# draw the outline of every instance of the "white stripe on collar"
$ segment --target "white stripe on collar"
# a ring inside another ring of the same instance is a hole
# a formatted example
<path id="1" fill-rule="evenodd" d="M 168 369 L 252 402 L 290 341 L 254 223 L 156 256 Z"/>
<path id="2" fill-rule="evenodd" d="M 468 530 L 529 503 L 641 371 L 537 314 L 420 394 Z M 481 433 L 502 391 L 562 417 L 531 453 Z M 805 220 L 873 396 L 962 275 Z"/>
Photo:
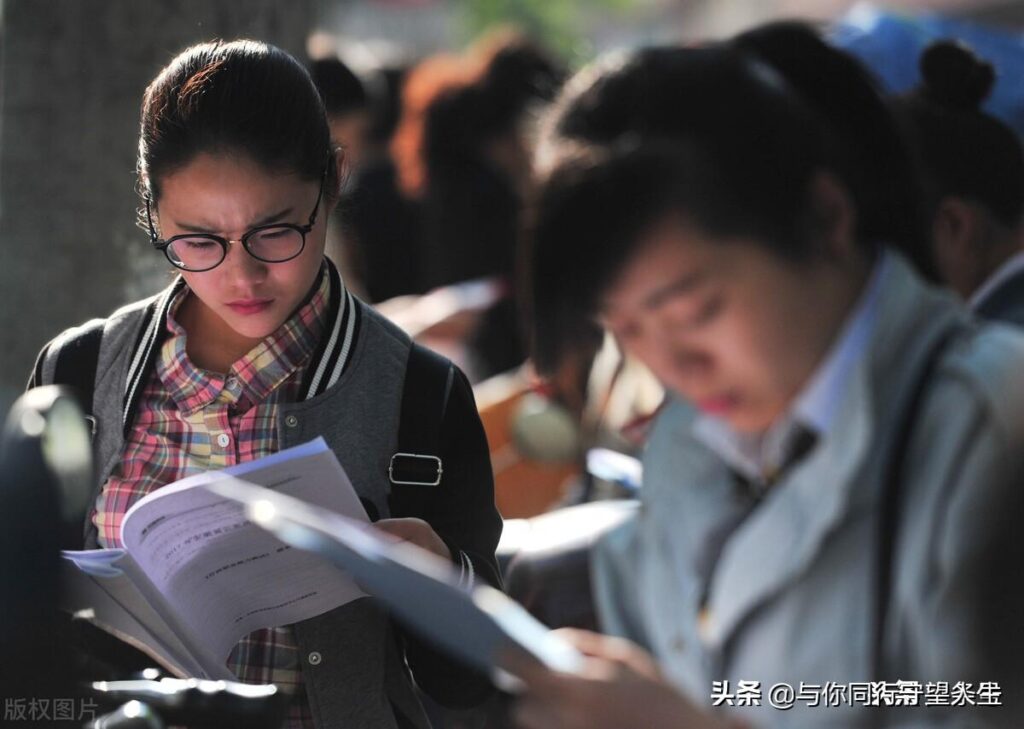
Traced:
<path id="1" fill-rule="evenodd" d="M 167 288 L 157 302 L 154 315 L 148 325 L 147 330 L 139 348 L 136 352 L 129 369 L 123 403 L 122 425 L 126 425 L 131 407 L 146 369 L 155 343 L 158 339 L 161 328 L 165 326 L 167 311 L 172 300 L 183 284 L 183 279 L 179 276 L 171 286 Z"/>
<path id="2" fill-rule="evenodd" d="M 344 291 L 344 305 L 350 313 L 347 319 L 347 324 L 345 337 L 332 374 L 328 382 L 327 389 L 336 384 L 346 364 L 353 340 L 354 335 L 356 318 L 355 309 L 355 303 L 352 296 L 348 291 Z"/>
<path id="3" fill-rule="evenodd" d="M 356 300 L 348 291 L 332 262 L 325 258 L 327 270 L 323 273 L 328 277 L 331 288 L 337 283 L 339 290 L 339 304 L 332 323 L 330 337 L 322 357 L 316 364 L 316 370 L 305 399 L 309 399 L 320 393 L 320 386 L 330 366 L 330 374 L 325 389 L 335 384 L 341 376 L 353 347 L 358 316 Z M 152 317 L 144 324 L 145 332 L 133 356 L 126 381 L 123 404 L 122 423 L 126 427 L 143 379 L 148 372 L 154 347 L 166 325 L 167 313 L 172 300 L 185 283 L 180 277 L 158 298 Z M 341 340 L 340 353 L 337 349 Z"/>
<path id="4" fill-rule="evenodd" d="M 332 354 L 336 348 L 341 329 L 346 313 L 350 312 L 353 307 L 349 307 L 349 295 L 342 282 L 339 300 L 339 306 L 332 326 L 330 338 L 323 357 L 318 364 L 316 371 L 310 385 L 306 399 L 310 399 L 318 393 L 320 383 L 324 376 Z M 340 356 L 335 368 L 343 366 L 345 357 Z M 334 382 L 328 381 L 328 387 Z M 350 315 L 349 320 L 354 318 Z"/>

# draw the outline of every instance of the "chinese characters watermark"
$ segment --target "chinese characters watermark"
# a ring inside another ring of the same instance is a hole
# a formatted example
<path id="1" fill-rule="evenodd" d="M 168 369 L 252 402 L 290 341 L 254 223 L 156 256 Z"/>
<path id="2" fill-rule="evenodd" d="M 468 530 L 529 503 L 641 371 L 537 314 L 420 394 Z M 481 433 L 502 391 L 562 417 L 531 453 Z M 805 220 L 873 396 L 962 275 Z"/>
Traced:
<path id="1" fill-rule="evenodd" d="M 884 707 L 948 706 L 955 707 L 978 706 L 1002 706 L 1002 690 L 997 682 L 954 682 L 882 681 L 841 683 L 833 682 L 817 683 L 801 682 L 797 685 L 776 683 L 764 688 L 761 682 L 740 680 L 733 686 L 728 680 L 712 682 L 711 700 L 713 706 L 749 707 L 767 705 L 780 710 L 788 710 L 799 704 L 811 707 L 869 706 Z"/>
<path id="2" fill-rule="evenodd" d="M 80 723 L 96 719 L 97 704 L 89 698 L 57 698 L 23 697 L 21 698 L 3 698 L 3 721 L 5 726 L 8 722 L 57 722 L 64 721 Z"/>

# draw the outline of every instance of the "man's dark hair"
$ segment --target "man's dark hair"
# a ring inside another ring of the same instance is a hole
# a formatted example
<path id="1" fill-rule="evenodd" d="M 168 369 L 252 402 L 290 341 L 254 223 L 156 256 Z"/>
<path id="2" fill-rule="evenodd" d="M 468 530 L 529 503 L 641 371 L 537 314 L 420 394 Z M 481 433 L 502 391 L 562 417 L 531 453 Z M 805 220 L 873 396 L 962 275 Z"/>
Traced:
<path id="1" fill-rule="evenodd" d="M 715 238 L 743 237 L 767 247 L 778 256 L 794 261 L 805 260 L 816 252 L 811 192 L 816 174 L 827 171 L 846 189 L 856 210 L 857 242 L 870 250 L 882 242 L 916 256 L 926 251 L 923 229 L 914 217 L 919 193 L 908 153 L 896 125 L 867 74 L 846 55 L 822 42 L 814 32 L 802 26 L 780 25 L 742 36 L 732 43 L 695 48 L 648 48 L 586 69 L 570 82 L 545 123 L 540 153 L 541 185 L 533 211 L 525 264 L 536 361 L 541 370 L 550 370 L 573 346 L 591 346 L 598 331 L 592 320 L 604 293 L 631 258 L 649 228 L 674 214 Z M 782 38 L 801 47 L 822 78 L 813 78 L 783 53 Z M 843 118 L 843 100 L 853 99 L 863 111 L 859 122 Z M 899 182 L 890 184 L 881 153 L 899 173 Z M 891 191 L 879 196 L 875 186 Z"/>

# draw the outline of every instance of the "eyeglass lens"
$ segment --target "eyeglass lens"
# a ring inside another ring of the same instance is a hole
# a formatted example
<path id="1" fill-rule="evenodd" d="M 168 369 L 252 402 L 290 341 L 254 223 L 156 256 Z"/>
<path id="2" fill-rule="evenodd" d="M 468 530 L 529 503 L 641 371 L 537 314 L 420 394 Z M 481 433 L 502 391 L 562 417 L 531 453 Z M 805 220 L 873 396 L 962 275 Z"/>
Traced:
<path id="1" fill-rule="evenodd" d="M 301 252 L 304 242 L 302 232 L 290 227 L 270 227 L 254 232 L 245 239 L 245 246 L 251 255 L 266 262 L 278 262 L 287 260 L 296 256 Z M 204 270 L 217 266 L 226 256 L 226 247 L 217 239 L 205 236 L 187 236 L 173 239 L 167 249 L 168 256 L 173 264 L 187 270 Z"/>

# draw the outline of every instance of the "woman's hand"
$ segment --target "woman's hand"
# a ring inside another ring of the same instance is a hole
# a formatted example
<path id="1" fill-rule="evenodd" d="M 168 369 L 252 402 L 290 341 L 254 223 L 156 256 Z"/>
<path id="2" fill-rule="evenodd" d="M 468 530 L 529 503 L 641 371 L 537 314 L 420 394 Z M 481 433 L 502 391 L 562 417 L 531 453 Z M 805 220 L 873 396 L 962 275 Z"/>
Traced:
<path id="1" fill-rule="evenodd" d="M 427 522 L 418 518 L 393 518 L 376 521 L 374 526 L 400 540 L 412 543 L 449 561 L 451 560 L 451 553 L 447 546 Z"/>
<path id="2" fill-rule="evenodd" d="M 517 673 L 527 687 L 515 703 L 514 716 L 517 725 L 525 729 L 629 729 L 642 726 L 646 729 L 727 729 L 730 725 L 699 709 L 669 684 L 662 676 L 650 655 L 631 642 L 583 631 L 565 629 L 558 632 L 588 657 L 581 675 L 558 673 L 536 666 Z"/>

